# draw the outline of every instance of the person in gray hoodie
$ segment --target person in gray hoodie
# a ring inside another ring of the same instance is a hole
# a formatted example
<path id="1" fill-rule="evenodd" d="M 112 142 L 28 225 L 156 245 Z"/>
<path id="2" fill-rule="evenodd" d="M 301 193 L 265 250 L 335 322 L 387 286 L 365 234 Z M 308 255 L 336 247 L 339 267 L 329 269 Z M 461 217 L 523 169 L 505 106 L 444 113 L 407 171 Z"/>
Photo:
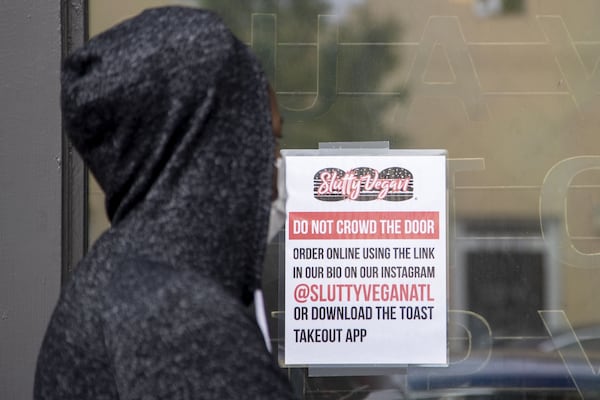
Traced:
<path id="1" fill-rule="evenodd" d="M 273 189 L 275 143 L 267 80 L 254 54 L 227 29 L 215 13 L 186 7 L 165 7 L 146 11 L 95 37 L 65 60 L 62 72 L 62 109 L 65 128 L 71 140 L 104 191 L 111 226 L 94 244 L 63 290 L 48 327 L 38 359 L 34 391 L 34 399 L 116 399 L 294 399 L 289 382 L 268 351 L 264 337 L 248 307 L 259 290 Z"/>

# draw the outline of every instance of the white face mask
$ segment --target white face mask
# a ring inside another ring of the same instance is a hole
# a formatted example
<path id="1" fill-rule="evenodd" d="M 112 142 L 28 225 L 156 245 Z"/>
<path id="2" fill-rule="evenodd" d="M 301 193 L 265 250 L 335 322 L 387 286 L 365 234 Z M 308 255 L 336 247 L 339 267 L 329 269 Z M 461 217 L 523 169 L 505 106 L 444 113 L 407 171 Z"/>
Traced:
<path id="1" fill-rule="evenodd" d="M 278 175 L 277 181 L 278 197 L 272 202 L 270 214 L 268 234 L 268 243 L 273 240 L 284 225 L 286 220 L 285 205 L 286 195 L 285 191 L 284 176 L 281 166 L 282 166 L 282 159 L 278 157 L 275 163 L 275 168 L 277 169 Z"/>

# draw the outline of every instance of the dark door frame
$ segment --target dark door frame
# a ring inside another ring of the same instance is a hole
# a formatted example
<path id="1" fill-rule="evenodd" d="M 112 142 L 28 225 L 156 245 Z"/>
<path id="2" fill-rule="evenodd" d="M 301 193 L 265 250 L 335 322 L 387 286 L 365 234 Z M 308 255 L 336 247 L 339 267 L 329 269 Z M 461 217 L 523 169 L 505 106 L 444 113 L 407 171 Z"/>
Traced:
<path id="1" fill-rule="evenodd" d="M 61 281 L 63 285 L 68 281 L 77 263 L 84 255 L 88 245 L 88 221 L 87 171 L 81 159 L 67 138 L 63 126 L 62 141 L 62 156 L 61 160 L 62 172 L 62 237 L 61 260 Z M 88 0 L 61 0 L 62 59 L 84 43 L 88 37 Z"/>

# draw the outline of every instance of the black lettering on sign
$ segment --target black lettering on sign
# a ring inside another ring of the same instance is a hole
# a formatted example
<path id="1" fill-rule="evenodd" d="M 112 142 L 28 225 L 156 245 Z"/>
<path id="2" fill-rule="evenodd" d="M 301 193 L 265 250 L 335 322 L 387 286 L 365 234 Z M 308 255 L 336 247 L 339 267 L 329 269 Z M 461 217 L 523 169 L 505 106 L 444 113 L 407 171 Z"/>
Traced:
<path id="1" fill-rule="evenodd" d="M 341 342 L 341 335 L 342 329 L 338 328 L 336 329 L 294 329 L 295 337 L 295 341 L 298 343 L 322 343 Z"/>
<path id="2" fill-rule="evenodd" d="M 434 306 L 399 306 L 398 308 L 400 312 L 399 319 L 406 320 L 431 320 L 433 317 L 433 312 Z"/>
<path id="3" fill-rule="evenodd" d="M 347 329 L 346 336 L 346 342 L 363 342 L 363 341 L 367 334 L 367 330 L 363 328 L 359 329 L 356 328 L 352 329 Z"/>

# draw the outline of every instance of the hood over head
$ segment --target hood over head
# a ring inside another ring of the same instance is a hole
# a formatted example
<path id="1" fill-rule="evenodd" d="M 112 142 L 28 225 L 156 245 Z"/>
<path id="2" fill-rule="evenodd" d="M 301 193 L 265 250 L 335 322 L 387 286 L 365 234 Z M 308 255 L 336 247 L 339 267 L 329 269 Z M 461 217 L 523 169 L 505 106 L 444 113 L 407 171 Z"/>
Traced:
<path id="1" fill-rule="evenodd" d="M 95 37 L 65 60 L 62 75 L 62 106 L 64 123 L 69 136 L 106 195 L 106 209 L 112 224 L 112 244 L 126 254 L 166 263 L 176 268 L 191 268 L 208 277 L 217 280 L 245 303 L 250 302 L 253 291 L 259 286 L 266 241 L 274 157 L 274 144 L 266 78 L 256 58 L 224 25 L 218 16 L 208 11 L 184 7 L 165 7 L 148 10 Z"/>

